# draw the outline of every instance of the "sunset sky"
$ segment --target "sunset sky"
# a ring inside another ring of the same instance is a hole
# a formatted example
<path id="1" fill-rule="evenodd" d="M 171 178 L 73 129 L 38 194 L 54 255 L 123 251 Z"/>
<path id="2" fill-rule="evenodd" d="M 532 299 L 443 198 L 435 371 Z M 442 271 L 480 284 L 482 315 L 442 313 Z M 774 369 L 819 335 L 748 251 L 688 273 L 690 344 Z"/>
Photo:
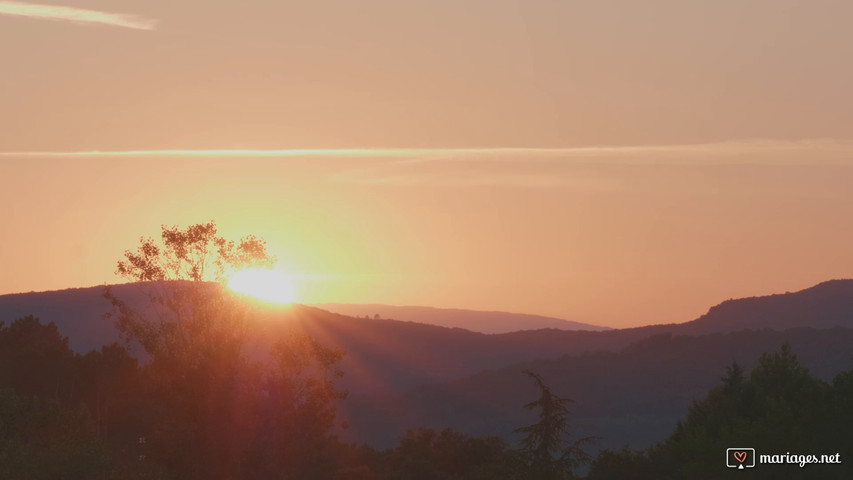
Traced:
<path id="1" fill-rule="evenodd" d="M 255 234 L 267 240 L 282 267 L 295 275 L 298 301 L 407 304 L 516 311 L 613 326 L 692 320 L 725 298 L 794 291 L 828 279 L 853 277 L 853 31 L 853 2 L 772 0 L 524 1 L 254 1 L 235 2 L 95 0 L 29 3 L 0 2 L 0 294 L 115 283 L 115 262 L 143 236 L 157 236 L 161 224 L 185 225 L 215 220 L 226 237 Z"/>

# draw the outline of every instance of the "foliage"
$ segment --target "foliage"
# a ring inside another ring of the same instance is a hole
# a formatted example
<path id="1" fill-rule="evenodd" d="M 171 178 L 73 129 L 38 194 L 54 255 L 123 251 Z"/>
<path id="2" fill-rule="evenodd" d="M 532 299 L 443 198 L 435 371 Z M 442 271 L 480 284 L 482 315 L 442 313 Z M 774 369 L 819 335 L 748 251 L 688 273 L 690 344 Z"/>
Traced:
<path id="1" fill-rule="evenodd" d="M 344 352 L 323 346 L 300 331 L 293 331 L 273 342 L 266 363 L 247 354 L 247 345 L 265 335 L 253 318 L 253 308 L 223 288 L 227 275 L 239 269 L 271 266 L 274 262 L 262 240 L 249 236 L 235 242 L 219 236 L 214 222 L 181 228 L 163 226 L 160 243 L 143 237 L 136 252 L 128 250 L 118 263 L 116 273 L 145 287 L 150 304 L 142 308 L 132 308 L 107 289 L 106 296 L 113 302 L 115 324 L 128 343 L 137 342 L 149 356 L 143 370 L 149 425 L 139 433 L 147 438 L 148 456 L 182 478 L 313 478 L 312 469 L 326 464 L 323 454 L 335 416 L 333 402 L 344 395 L 335 389 L 334 379 L 342 374 L 336 367 Z"/>
<path id="2" fill-rule="evenodd" d="M 742 368 L 736 363 L 729 367 L 720 385 L 711 390 L 705 399 L 692 403 L 685 420 L 681 422 L 667 440 L 644 451 L 634 452 L 624 448 L 621 452 L 603 450 L 594 461 L 588 479 L 593 480 L 627 478 L 697 478 L 717 478 L 728 469 L 721 457 L 729 447 L 750 447 L 761 453 L 833 454 L 849 447 L 849 429 L 853 424 L 853 414 L 849 408 L 853 403 L 853 391 L 850 387 L 851 371 L 839 374 L 831 386 L 816 379 L 799 363 L 790 346 L 786 344 L 777 352 L 763 354 L 758 364 L 746 379 Z M 786 478 L 849 478 L 849 467 L 834 465 L 810 465 L 804 468 L 784 466 Z M 751 472 L 753 478 L 780 478 L 782 466 L 762 466 Z"/>
<path id="3" fill-rule="evenodd" d="M 0 385 L 5 385 L 21 393 L 33 395 L 58 401 L 71 395 L 70 363 L 74 355 L 68 346 L 68 340 L 60 335 L 54 323 L 43 325 L 32 315 L 15 320 L 9 327 L 0 322 Z"/>
<path id="4" fill-rule="evenodd" d="M 32 480 L 62 478 L 67 479 L 84 479 L 103 478 L 109 473 L 111 466 L 109 454 L 104 443 L 91 428 L 85 412 L 80 410 L 65 408 L 54 402 L 48 402 L 31 395 L 19 394 L 9 388 L 0 388 L 0 478 L 11 480 Z"/>
<path id="5" fill-rule="evenodd" d="M 176 227 L 162 227 L 162 246 L 150 238 L 141 238 L 137 252 L 125 251 L 123 260 L 118 261 L 116 273 L 129 281 L 142 282 L 151 304 L 145 310 L 132 309 L 107 288 L 105 295 L 113 304 L 116 326 L 127 341 L 139 341 L 144 350 L 156 360 L 163 359 L 169 363 L 179 362 L 190 366 L 218 356 L 238 355 L 245 335 L 246 312 L 244 306 L 230 298 L 223 290 L 226 274 L 241 268 L 273 265 L 275 259 L 266 252 L 266 243 L 252 236 L 245 237 L 237 243 L 218 236 L 215 223 L 191 225 L 183 231 Z"/>
<path id="6" fill-rule="evenodd" d="M 403 479 L 422 480 L 487 480 L 516 479 L 521 465 L 519 455 L 508 446 L 505 441 L 497 437 L 488 437 L 476 438 L 448 429 L 437 432 L 431 429 L 421 428 L 408 431 L 397 448 L 387 453 L 383 478 L 391 480 Z"/>
<path id="7" fill-rule="evenodd" d="M 525 435 L 521 442 L 521 453 L 525 462 L 526 475 L 530 478 L 547 480 L 567 479 L 574 478 L 573 469 L 587 462 L 590 457 L 582 449 L 583 445 L 593 440 L 590 436 L 569 443 L 566 439 L 568 432 L 568 409 L 566 405 L 573 400 L 556 395 L 545 383 L 541 376 L 529 371 L 524 371 L 526 375 L 533 379 L 541 393 L 539 398 L 525 405 L 526 410 L 539 410 L 539 421 L 534 424 L 516 429 L 515 433 L 521 433 Z"/>
<path id="8" fill-rule="evenodd" d="M 335 417 L 334 400 L 345 398 L 346 394 L 337 390 L 334 380 L 344 374 L 337 366 L 343 355 L 342 351 L 326 347 L 310 337 L 297 331 L 285 336 L 274 345 L 271 352 L 272 364 L 259 385 L 261 394 L 253 401 L 254 419 L 242 418 L 242 424 L 255 424 L 245 443 L 249 459 L 248 478 L 329 478 L 334 472 L 334 464 L 328 460 L 336 440 L 328 435 L 333 426 Z"/>
<path id="9" fill-rule="evenodd" d="M 269 266 L 275 261 L 267 254 L 265 242 L 253 236 L 247 236 L 235 243 L 217 235 L 217 229 L 214 222 L 189 226 L 184 231 L 175 226 L 163 226 L 161 235 L 162 245 L 158 245 L 153 239 L 143 237 L 136 252 L 127 250 L 124 255 L 125 259 L 118 262 L 116 273 L 122 277 L 141 282 L 153 281 L 186 280 L 198 282 L 211 280 L 222 281 L 229 270 L 235 268 Z"/>
<path id="10" fill-rule="evenodd" d="M 68 346 L 67 338 L 61 336 L 53 323 L 45 325 L 32 315 L 15 320 L 8 326 L 0 322 L 0 478 L 17 479 L 59 478 L 95 478 L 109 473 L 110 459 L 106 447 L 87 411 L 77 400 L 77 395 L 86 393 L 86 387 L 77 384 L 80 362 Z"/>

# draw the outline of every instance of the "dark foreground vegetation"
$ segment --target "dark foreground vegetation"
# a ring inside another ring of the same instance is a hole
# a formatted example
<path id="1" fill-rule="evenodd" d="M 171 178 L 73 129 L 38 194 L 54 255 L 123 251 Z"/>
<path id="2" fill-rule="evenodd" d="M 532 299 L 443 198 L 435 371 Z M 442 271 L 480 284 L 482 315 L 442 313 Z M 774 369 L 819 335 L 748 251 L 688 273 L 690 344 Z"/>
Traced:
<path id="1" fill-rule="evenodd" d="M 278 371 L 234 370 L 235 365 L 205 362 L 167 372 L 156 361 L 141 365 L 118 343 L 84 355 L 74 354 L 53 323 L 45 325 L 31 315 L 0 326 L 0 479 L 270 479 L 289 478 L 312 479 L 468 479 L 561 478 L 586 458 L 578 442 L 566 444 L 567 400 L 553 393 L 536 373 L 529 373 L 542 395 L 526 406 L 540 414 L 539 422 L 518 429 L 524 440 L 521 448 L 513 449 L 499 437 L 475 438 L 449 430 L 418 429 L 409 432 L 395 449 L 382 450 L 342 443 L 331 432 L 334 420 L 333 399 L 341 395 L 329 380 L 305 373 L 312 362 L 323 361 L 322 369 L 332 364 L 341 353 L 320 347 L 307 339 L 280 349 Z M 257 388 L 250 391 L 247 377 Z"/>
<path id="2" fill-rule="evenodd" d="M 340 394 L 331 384 L 287 368 L 307 367 L 311 349 L 323 348 L 307 342 L 279 354 L 288 359 L 275 374 L 227 371 L 234 366 L 209 364 L 167 376 L 152 362 L 142 365 L 117 343 L 83 355 L 73 353 L 53 324 L 44 325 L 31 316 L 0 326 L 0 478 L 7 479 L 426 479 L 569 479 L 585 471 L 587 479 L 712 479 L 740 473 L 726 467 L 724 458 L 726 447 L 754 447 L 759 453 L 840 454 L 841 465 L 757 465 L 750 473 L 750 478 L 850 478 L 853 414 L 853 371 L 842 372 L 830 384 L 811 377 L 787 345 L 778 352 L 764 355 L 749 375 L 736 363 L 728 367 L 721 383 L 691 407 L 687 416 L 664 442 L 642 451 L 604 449 L 594 459 L 586 455 L 591 438 L 569 441 L 571 420 L 568 400 L 551 391 L 538 375 L 529 373 L 542 394 L 526 406 L 539 414 L 539 422 L 518 428 L 515 448 L 499 437 L 473 437 L 450 430 L 436 431 L 426 428 L 409 431 L 395 448 L 384 450 L 343 443 L 333 433 L 334 411 L 331 400 Z M 231 375 L 253 376 L 259 387 L 253 392 Z M 322 350 L 332 362 L 337 354 Z"/>
<path id="3" fill-rule="evenodd" d="M 853 463 L 853 370 L 839 373 L 830 384 L 814 378 L 797 360 L 789 345 L 785 344 L 778 353 L 765 353 L 748 376 L 737 363 L 730 365 L 719 385 L 711 390 L 704 399 L 693 403 L 684 419 L 666 440 L 642 451 L 632 451 L 626 447 L 620 451 L 602 450 L 592 464 L 588 479 L 653 479 L 718 478 L 743 472 L 727 472 L 724 460 L 727 448 L 754 448 L 758 454 L 775 455 L 838 455 L 842 464 L 791 464 L 762 464 L 758 463 L 749 474 L 749 478 L 802 478 L 831 479 L 851 478 Z"/>
<path id="4" fill-rule="evenodd" d="M 749 375 L 737 363 L 729 366 L 721 383 L 691 407 L 686 417 L 666 440 L 642 451 L 604 449 L 591 458 L 595 438 L 577 438 L 573 429 L 571 403 L 531 370 L 517 377 L 519 386 L 532 381 L 539 395 L 517 409 L 527 408 L 537 417 L 531 424 L 519 425 L 511 438 L 475 437 L 450 430 L 414 429 L 404 435 L 396 446 L 385 450 L 339 441 L 335 405 L 348 395 L 339 388 L 344 352 L 299 328 L 276 329 L 273 336 L 254 320 L 252 307 L 205 279 L 220 280 L 227 269 L 270 265 L 264 243 L 250 236 L 234 243 L 217 236 L 214 223 L 163 230 L 161 244 L 148 239 L 118 263 L 118 274 L 149 288 L 146 308 L 131 307 L 107 288 L 105 295 L 113 303 L 112 319 L 125 344 L 114 343 L 86 353 L 75 353 L 53 323 L 44 324 L 31 315 L 0 325 L 0 480 L 103 479 L 243 479 L 562 480 L 585 476 L 590 479 L 713 479 L 744 473 L 726 466 L 726 448 L 750 447 L 763 454 L 838 454 L 841 465 L 758 465 L 746 475 L 755 478 L 850 478 L 853 461 L 853 371 L 841 372 L 830 384 L 811 376 L 786 344 L 778 353 L 764 354 Z M 250 341 L 262 337 L 262 345 Z"/>

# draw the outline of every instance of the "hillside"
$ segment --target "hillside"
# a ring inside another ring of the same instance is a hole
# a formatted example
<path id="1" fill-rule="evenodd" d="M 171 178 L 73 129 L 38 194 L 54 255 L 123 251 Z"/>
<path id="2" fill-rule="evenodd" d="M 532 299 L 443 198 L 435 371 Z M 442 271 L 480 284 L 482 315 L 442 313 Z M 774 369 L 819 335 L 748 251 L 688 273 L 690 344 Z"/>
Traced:
<path id="1" fill-rule="evenodd" d="M 488 335 L 457 328 L 450 328 L 396 320 L 353 318 L 302 305 L 288 307 L 269 307 L 262 309 L 258 319 L 266 333 L 258 340 L 263 344 L 297 325 L 327 344 L 336 346 L 348 352 L 341 366 L 345 371 L 344 387 L 356 392 L 397 394 L 417 386 L 464 376 L 486 369 L 539 358 L 546 358 L 572 352 L 593 341 L 586 337 L 596 332 L 566 331 L 564 336 L 552 338 L 553 331 L 528 331 L 502 335 Z M 69 346 L 76 352 L 83 353 L 120 340 L 111 320 L 104 315 L 110 311 L 110 304 L 103 296 L 103 286 L 86 288 L 0 296 L 0 321 L 10 321 L 29 314 L 37 316 L 45 323 L 54 322 L 61 333 L 69 338 Z M 145 306 L 144 289 L 135 283 L 112 286 L 114 293 L 134 307 Z M 625 341 L 614 337 L 601 339 L 596 343 L 607 349 L 615 341 Z"/>
<path id="2" fill-rule="evenodd" d="M 775 315 L 780 319 L 780 328 L 845 326 L 853 329 L 853 280 L 835 280 L 795 293 L 727 301 L 710 309 L 707 314 L 692 322 L 596 332 L 575 330 L 541 329 L 489 335 L 462 329 L 385 319 L 357 318 L 334 314 L 317 308 L 298 305 L 288 308 L 270 308 L 263 310 L 264 324 L 271 330 L 268 339 L 294 325 L 299 325 L 329 345 L 335 345 L 347 352 L 343 367 L 346 372 L 345 386 L 355 393 L 401 394 L 414 387 L 461 378 L 481 371 L 534 360 L 596 352 L 615 352 L 649 337 L 663 334 L 686 335 L 769 328 Z M 54 321 L 74 351 L 83 352 L 119 340 L 111 321 L 103 316 L 110 308 L 109 302 L 103 298 L 103 286 L 47 292 L 0 295 L 0 321 L 9 321 L 31 313 L 46 322 Z M 143 290 L 137 283 L 113 286 L 115 293 L 135 306 L 145 305 Z"/>
<path id="3" fill-rule="evenodd" d="M 694 321 L 684 324 L 679 332 L 695 334 L 769 328 L 778 330 L 806 326 L 817 328 L 830 328 L 838 326 L 853 327 L 853 280 L 830 280 L 797 292 L 728 300 L 710 308 L 707 313 Z"/>
<path id="4" fill-rule="evenodd" d="M 569 335 L 546 343 L 547 331 L 519 332 L 507 335 L 488 335 L 457 328 L 450 328 L 396 320 L 353 318 L 302 305 L 262 308 L 257 319 L 265 333 L 257 341 L 267 343 L 296 325 L 327 344 L 336 346 L 348 352 L 342 366 L 347 373 L 343 385 L 352 391 L 379 393 L 400 393 L 412 387 L 459 377 L 517 362 L 554 356 L 574 351 L 576 347 L 584 344 L 583 337 L 595 332 L 563 332 Z M 37 316 L 45 323 L 54 322 L 61 333 L 69 338 L 69 346 L 80 354 L 120 340 L 111 320 L 104 315 L 110 311 L 110 304 L 103 296 L 103 286 L 86 288 L 0 296 L 0 321 L 10 321 L 29 314 Z M 116 295 L 135 307 L 147 305 L 143 290 L 137 283 L 112 286 Z"/>
<path id="5" fill-rule="evenodd" d="M 16 294 L 0 295 L 0 321 L 10 322 L 25 315 L 33 315 L 40 318 L 43 323 L 54 322 L 61 333 L 69 338 L 69 346 L 78 353 L 84 353 L 115 341 L 119 341 L 119 337 L 110 320 L 104 317 L 111 309 L 111 303 L 103 297 L 104 286 L 78 288 L 54 291 L 21 293 Z M 116 291 L 136 305 L 142 302 L 139 289 L 130 284 L 115 286 Z"/>
<path id="6" fill-rule="evenodd" d="M 451 427 L 473 434 L 495 433 L 507 436 L 513 428 L 529 421 L 520 407 L 534 391 L 518 371 L 528 368 L 543 374 L 556 390 L 575 399 L 578 432 L 604 437 L 603 445 L 619 447 L 626 442 L 641 448 L 671 430 L 674 421 L 684 414 L 690 401 L 704 394 L 719 379 L 726 365 L 735 359 L 749 368 L 762 352 L 774 350 L 789 340 L 805 364 L 824 380 L 850 366 L 853 355 L 853 280 L 835 280 L 795 293 L 726 301 L 709 309 L 708 313 L 691 322 L 606 331 L 544 329 L 492 334 L 398 320 L 350 317 L 303 305 L 262 309 L 257 319 L 264 332 L 253 341 L 263 347 L 293 327 L 305 330 L 324 343 L 347 351 L 341 366 L 346 373 L 342 385 L 352 393 L 341 407 L 351 427 L 344 437 L 389 446 L 406 428 L 414 426 Z M 111 305 L 102 297 L 103 287 L 0 296 L 0 321 L 9 321 L 31 313 L 56 325 L 75 351 L 84 352 L 118 340 L 118 334 L 104 315 Z M 135 305 L 145 304 L 139 284 L 113 286 L 116 294 Z"/>
<path id="7" fill-rule="evenodd" d="M 659 335 L 637 343 L 619 352 L 601 352 L 532 361 L 484 372 L 438 385 L 425 386 L 394 398 L 370 398 L 356 396 L 345 401 L 350 427 L 344 438 L 367 441 L 376 445 L 392 445 L 408 429 L 424 424 L 439 428 L 447 426 L 474 435 L 498 435 L 517 440 L 512 429 L 536 421 L 521 406 L 535 397 L 537 391 L 521 371 L 530 370 L 541 374 L 556 393 L 574 399 L 571 411 L 574 437 L 591 436 L 601 437 L 594 448 L 608 447 L 618 449 L 627 443 L 636 448 L 643 448 L 663 438 L 673 430 L 678 419 L 683 417 L 691 401 L 701 398 L 724 377 L 726 367 L 736 360 L 749 371 L 763 352 L 777 351 L 783 343 L 789 342 L 802 363 L 817 377 L 829 381 L 841 371 L 853 368 L 853 328 L 820 329 L 798 328 L 781 332 L 769 330 L 736 332 L 698 336 Z"/>
<path id="8" fill-rule="evenodd" d="M 506 333 L 523 330 L 551 329 L 570 330 L 599 331 L 611 330 L 610 328 L 545 316 L 495 311 L 484 311 L 416 306 L 398 306 L 378 304 L 351 304 L 329 303 L 312 305 L 318 308 L 332 312 L 354 317 L 376 317 L 428 324 L 452 328 L 460 328 L 483 333 Z"/>

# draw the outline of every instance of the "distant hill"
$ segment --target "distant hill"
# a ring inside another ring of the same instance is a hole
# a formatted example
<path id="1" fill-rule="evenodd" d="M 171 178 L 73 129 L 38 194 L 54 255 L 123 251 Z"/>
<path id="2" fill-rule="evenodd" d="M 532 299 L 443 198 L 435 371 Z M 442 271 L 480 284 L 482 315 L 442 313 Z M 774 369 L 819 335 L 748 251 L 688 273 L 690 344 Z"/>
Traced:
<path id="1" fill-rule="evenodd" d="M 347 352 L 344 362 L 345 386 L 355 394 L 400 394 L 414 387 L 461 378 L 481 371 L 533 360 L 604 351 L 615 352 L 657 334 L 692 335 L 772 327 L 772 318 L 779 318 L 779 328 L 845 326 L 853 329 L 853 280 L 835 280 L 795 293 L 727 301 L 710 309 L 707 314 L 692 322 L 603 331 L 540 329 L 488 335 L 459 328 L 448 328 L 427 324 L 386 319 L 358 318 L 331 313 L 318 308 L 297 305 L 290 308 L 269 308 L 264 314 L 273 339 L 276 329 L 284 330 L 297 324 L 327 344 L 338 346 Z M 0 296 L 0 321 L 10 321 L 29 314 L 38 315 L 45 323 L 54 321 L 74 351 L 85 352 L 120 339 L 110 320 L 103 316 L 110 308 L 101 286 L 48 292 L 35 292 Z M 115 293 L 132 305 L 145 305 L 144 290 L 137 283 L 112 286 Z"/>
<path id="2" fill-rule="evenodd" d="M 417 306 L 398 306 L 378 304 L 352 304 L 329 303 L 312 305 L 324 310 L 349 316 L 358 317 L 368 316 L 372 318 L 377 315 L 381 318 L 415 322 L 453 328 L 460 328 L 483 333 L 506 333 L 523 330 L 533 330 L 550 328 L 565 330 L 602 331 L 611 329 L 610 328 L 545 316 L 495 311 L 485 311 Z"/>
<path id="3" fill-rule="evenodd" d="M 409 321 L 352 317 L 302 305 L 263 309 L 257 319 L 265 328 L 257 343 L 267 344 L 292 327 L 306 330 L 325 344 L 345 349 L 343 386 L 352 392 L 342 406 L 353 428 L 344 435 L 386 446 L 407 426 L 451 427 L 472 433 L 506 433 L 526 419 L 520 407 L 534 392 L 518 372 L 525 367 L 541 372 L 557 391 L 575 398 L 581 431 L 607 437 L 608 445 L 619 447 L 627 440 L 640 447 L 671 430 L 674 420 L 684 414 L 690 399 L 700 397 L 721 376 L 725 365 L 736 359 L 749 367 L 763 351 L 775 350 L 788 339 L 806 364 L 824 378 L 850 366 L 853 344 L 853 280 L 833 280 L 799 292 L 725 301 L 693 322 L 603 331 L 566 330 L 553 328 L 490 334 Z M 0 321 L 9 321 L 33 313 L 45 322 L 55 322 L 73 350 L 83 353 L 119 339 L 111 321 L 103 316 L 111 307 L 103 297 L 103 287 L 0 295 Z M 132 305 L 144 305 L 143 289 L 137 283 L 113 286 L 115 293 Z M 429 309 L 437 315 L 445 309 Z"/>
<path id="4" fill-rule="evenodd" d="M 4 321 L 8 324 L 18 318 L 28 315 L 39 317 L 43 323 L 55 322 L 61 334 L 69 337 L 69 345 L 75 352 L 84 353 L 119 340 L 118 334 L 114 329 L 111 321 L 103 317 L 111 308 L 110 302 L 103 297 L 104 286 L 78 288 L 54 291 L 21 293 L 16 294 L 0 295 L 0 321 Z M 114 286 L 125 297 L 132 297 L 134 305 L 142 302 L 139 289 L 132 284 Z"/>
<path id="5" fill-rule="evenodd" d="M 779 330 L 797 327 L 826 328 L 836 326 L 853 327 L 853 280 L 832 280 L 798 292 L 730 300 L 710 308 L 706 314 L 695 320 L 679 324 L 667 324 L 603 331 L 558 329 L 553 327 L 518 331 L 492 335 L 490 343 L 510 355 L 510 360 L 515 360 L 511 353 L 538 350 L 541 357 L 598 350 L 617 350 L 643 338 L 663 333 L 683 335 L 770 328 Z M 56 323 L 63 334 L 69 336 L 70 345 L 75 351 L 84 352 L 119 339 L 110 321 L 102 316 L 110 310 L 110 304 L 103 296 L 103 286 L 52 291 L 0 295 L 0 321 L 10 321 L 29 313 Z M 418 334 L 408 337 L 401 332 L 441 332 L 440 337 L 476 338 L 486 343 L 474 332 L 462 333 L 462 329 L 435 328 L 440 330 L 404 328 L 397 326 L 394 342 L 423 342 L 423 336 Z M 133 305 L 144 305 L 143 291 L 137 283 L 112 286 L 116 293 Z M 453 318 L 458 310 L 421 307 L 389 307 L 422 309 L 431 315 L 431 325 L 452 324 L 452 320 L 441 319 L 443 314 Z M 361 315 L 392 315 L 360 313 L 346 321 L 382 328 L 398 324 L 391 320 L 375 321 L 372 317 L 369 321 Z M 532 318 L 548 318 L 516 314 L 495 314 Z M 470 312 L 490 316 L 493 312 Z"/>
<path id="6" fill-rule="evenodd" d="M 681 332 L 694 334 L 733 331 L 745 329 L 763 329 L 767 328 L 779 330 L 798 327 L 830 328 L 838 326 L 853 327 L 853 279 L 827 281 L 797 292 L 729 300 L 710 308 L 706 314 L 694 321 L 683 324 Z"/>
<path id="7" fill-rule="evenodd" d="M 332 313 L 313 307 L 295 305 L 291 307 L 270 307 L 262 310 L 258 320 L 267 332 L 258 342 L 268 343 L 287 330 L 296 326 L 312 334 L 325 344 L 337 346 L 347 352 L 342 367 L 346 373 L 343 385 L 355 393 L 396 394 L 414 387 L 464 376 L 486 369 L 539 358 L 546 358 L 572 352 L 585 344 L 583 337 L 596 332 L 564 331 L 567 336 L 549 340 L 554 330 L 525 331 L 502 335 L 488 335 L 463 329 L 394 320 L 356 318 Z M 69 337 L 69 346 L 80 354 L 120 340 L 111 319 L 104 316 L 112 307 L 103 296 L 104 286 L 45 292 L 35 292 L 0 296 L 0 321 L 9 322 L 32 313 L 45 323 L 55 322 L 61 334 Z M 113 292 L 129 304 L 138 308 L 147 304 L 143 288 L 137 284 L 113 285 Z M 606 346 L 613 342 L 602 339 Z"/>
<path id="8" fill-rule="evenodd" d="M 618 352 L 600 352 L 531 361 L 482 372 L 461 379 L 420 387 L 393 398 L 372 398 L 356 395 L 344 402 L 350 428 L 341 434 L 347 439 L 365 441 L 382 446 L 393 446 L 407 429 L 426 424 L 437 428 L 449 427 L 473 435 L 498 435 L 513 441 L 519 440 L 512 430 L 537 420 L 521 406 L 537 397 L 537 391 L 521 371 L 530 370 L 541 374 L 554 392 L 575 400 L 570 409 L 571 436 L 600 436 L 592 450 L 605 447 L 617 449 L 628 443 L 634 448 L 644 448 L 666 437 L 685 414 L 691 401 L 701 399 L 725 374 L 725 368 L 735 360 L 748 371 L 754 366 L 762 353 L 778 351 L 782 344 L 789 342 L 800 360 L 817 377 L 829 382 L 839 372 L 853 368 L 853 328 L 818 329 L 798 328 L 784 331 L 752 330 L 696 336 L 659 335 L 636 343 Z"/>

